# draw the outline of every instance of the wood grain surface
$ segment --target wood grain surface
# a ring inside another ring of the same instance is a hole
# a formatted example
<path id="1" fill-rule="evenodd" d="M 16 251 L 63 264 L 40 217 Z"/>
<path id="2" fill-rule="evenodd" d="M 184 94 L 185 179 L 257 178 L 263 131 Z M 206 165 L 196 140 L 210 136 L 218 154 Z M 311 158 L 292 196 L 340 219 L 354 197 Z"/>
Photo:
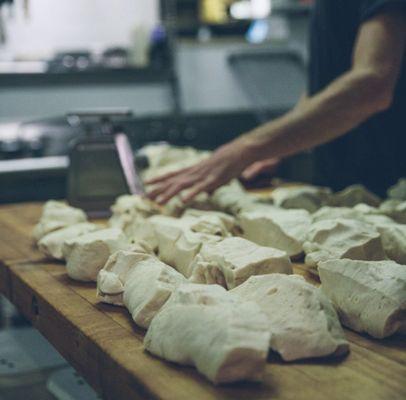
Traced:
<path id="1" fill-rule="evenodd" d="M 38 221 L 42 211 L 42 203 L 21 203 L 23 204 L 0 205 L 0 262 L 22 260 L 33 260 L 44 259 L 44 257 L 36 247 L 31 235 L 33 228 Z"/>
<path id="2" fill-rule="evenodd" d="M 32 323 L 105 399 L 304 399 L 363 399 L 367 400 L 406 399 L 406 340 L 399 336 L 380 341 L 346 330 L 346 335 L 351 344 L 351 353 L 346 357 L 334 360 L 328 359 L 285 363 L 275 354 L 270 354 L 264 384 L 242 383 L 216 387 L 207 381 L 192 368 L 179 366 L 158 359 L 145 352 L 142 345 L 144 331 L 136 326 L 124 308 L 99 303 L 96 297 L 95 285 L 76 282 L 68 278 L 63 264 L 43 261 L 37 252 L 24 247 L 28 240 L 19 240 L 18 234 L 25 238 L 27 230 L 31 230 L 39 214 L 39 205 L 8 206 L 8 211 L 19 214 L 19 227 L 12 227 L 17 242 L 13 246 L 15 254 L 3 252 L 6 247 L 3 242 L 0 246 L 0 291 L 7 296 Z M 295 265 L 295 272 L 305 276 L 310 281 L 317 284 L 303 266 Z M 14 219 L 9 215 L 3 222 L 4 212 L 0 208 L 0 226 L 6 226 Z M 34 255 L 32 261 L 26 258 Z M 28 214 L 25 221 L 23 214 Z"/>

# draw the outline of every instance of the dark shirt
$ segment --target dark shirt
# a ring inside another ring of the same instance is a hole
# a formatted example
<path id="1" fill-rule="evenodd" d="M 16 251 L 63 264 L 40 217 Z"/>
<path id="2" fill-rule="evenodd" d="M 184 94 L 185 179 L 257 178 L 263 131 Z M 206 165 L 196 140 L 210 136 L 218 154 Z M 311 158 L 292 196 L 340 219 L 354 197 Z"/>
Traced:
<path id="1" fill-rule="evenodd" d="M 330 143 L 315 149 L 315 159 L 316 183 L 333 187 L 336 191 L 355 183 L 361 183 L 381 195 L 400 177 L 406 175 L 406 62 L 403 62 L 401 73 L 397 84 L 393 103 L 389 109 L 372 117 L 354 130 Z M 362 23 L 381 12 L 392 9 L 398 12 L 406 12 L 406 0 L 317 0 L 312 17 L 311 28 L 309 94 L 314 95 L 351 68 L 352 56 L 357 33 Z"/>

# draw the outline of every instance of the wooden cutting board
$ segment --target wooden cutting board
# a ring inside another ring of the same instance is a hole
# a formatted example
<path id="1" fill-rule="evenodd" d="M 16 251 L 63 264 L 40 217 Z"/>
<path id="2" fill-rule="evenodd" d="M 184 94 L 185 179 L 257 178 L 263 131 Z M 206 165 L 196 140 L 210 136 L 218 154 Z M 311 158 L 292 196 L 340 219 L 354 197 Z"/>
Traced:
<path id="1" fill-rule="evenodd" d="M 43 203 L 22 203 L 22 204 L 0 205 L 0 262 L 21 260 L 25 259 L 32 260 L 44 259 L 43 255 L 36 247 L 34 242 L 31 237 L 31 233 L 33 228 L 40 218 Z"/>
<path id="2" fill-rule="evenodd" d="M 136 326 L 125 309 L 100 303 L 96 297 L 95 285 L 76 282 L 68 278 L 63 264 L 44 261 L 39 253 L 30 246 L 29 233 L 40 214 L 40 204 L 23 204 L 0 207 L 0 226 L 11 229 L 14 240 L 3 240 L 3 230 L 0 240 L 0 291 L 7 296 L 32 323 L 105 399 L 304 399 L 366 399 L 406 399 L 406 339 L 401 337 L 395 337 L 380 341 L 346 330 L 347 337 L 351 344 L 351 352 L 347 357 L 336 360 L 303 361 L 288 363 L 282 361 L 275 355 L 271 355 L 267 364 L 265 380 L 262 384 L 245 383 L 216 387 L 207 381 L 192 368 L 179 366 L 158 359 L 145 352 L 142 345 L 144 331 Z M 301 265 L 295 265 L 295 272 L 304 275 L 309 281 L 316 283 Z M 13 252 L 6 249 L 12 244 Z"/>

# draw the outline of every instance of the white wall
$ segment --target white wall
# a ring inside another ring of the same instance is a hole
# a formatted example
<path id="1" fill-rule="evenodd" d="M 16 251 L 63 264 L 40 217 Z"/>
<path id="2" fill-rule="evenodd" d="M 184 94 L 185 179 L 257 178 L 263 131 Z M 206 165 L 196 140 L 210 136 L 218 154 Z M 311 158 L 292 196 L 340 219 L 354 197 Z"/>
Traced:
<path id="1" fill-rule="evenodd" d="M 154 28 L 159 19 L 158 0 L 29 0 L 29 19 L 25 18 L 23 10 L 23 0 L 16 0 L 12 16 L 7 8 L 2 10 L 3 18 L 6 26 L 7 40 L 6 45 L 0 48 L 0 55 L 6 53 L 32 55 L 46 55 L 56 50 L 86 48 L 102 48 L 108 45 L 123 45 L 128 44 L 132 32 L 136 26 L 142 25 L 148 29 Z"/>

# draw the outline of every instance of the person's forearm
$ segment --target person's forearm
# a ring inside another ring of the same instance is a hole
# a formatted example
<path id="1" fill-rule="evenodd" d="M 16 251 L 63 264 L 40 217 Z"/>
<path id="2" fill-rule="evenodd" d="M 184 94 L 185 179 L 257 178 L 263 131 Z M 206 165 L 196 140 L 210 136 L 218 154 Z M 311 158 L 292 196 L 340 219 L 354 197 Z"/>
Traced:
<path id="1" fill-rule="evenodd" d="M 286 157 L 327 142 L 344 134 L 358 125 L 374 114 L 386 108 L 391 99 L 383 80 L 365 71 L 357 71 L 353 70 L 339 78 L 323 91 L 317 95 L 300 102 L 298 106 L 284 116 L 272 122 L 268 123 L 237 139 L 246 148 L 247 156 L 255 160 L 264 159 L 270 157 Z"/>
<path id="2" fill-rule="evenodd" d="M 201 192 L 211 193 L 220 186 L 237 177 L 253 163 L 264 159 L 285 157 L 329 141 L 349 131 L 374 114 L 388 107 L 400 72 L 406 43 L 405 15 L 388 10 L 388 13 L 381 13 L 363 23 L 359 30 L 353 55 L 352 70 L 339 78 L 320 93 L 299 103 L 297 107 L 286 115 L 251 132 L 215 150 L 210 157 L 188 168 L 151 180 L 149 184 L 158 185 L 149 193 L 149 197 L 163 204 L 178 193 L 190 188 L 189 193 L 183 197 L 186 203 Z"/>
<path id="3" fill-rule="evenodd" d="M 305 104 L 309 97 L 308 96 L 306 92 L 304 92 L 300 97 L 294 108 L 295 109 L 297 109 L 301 107 Z"/>

